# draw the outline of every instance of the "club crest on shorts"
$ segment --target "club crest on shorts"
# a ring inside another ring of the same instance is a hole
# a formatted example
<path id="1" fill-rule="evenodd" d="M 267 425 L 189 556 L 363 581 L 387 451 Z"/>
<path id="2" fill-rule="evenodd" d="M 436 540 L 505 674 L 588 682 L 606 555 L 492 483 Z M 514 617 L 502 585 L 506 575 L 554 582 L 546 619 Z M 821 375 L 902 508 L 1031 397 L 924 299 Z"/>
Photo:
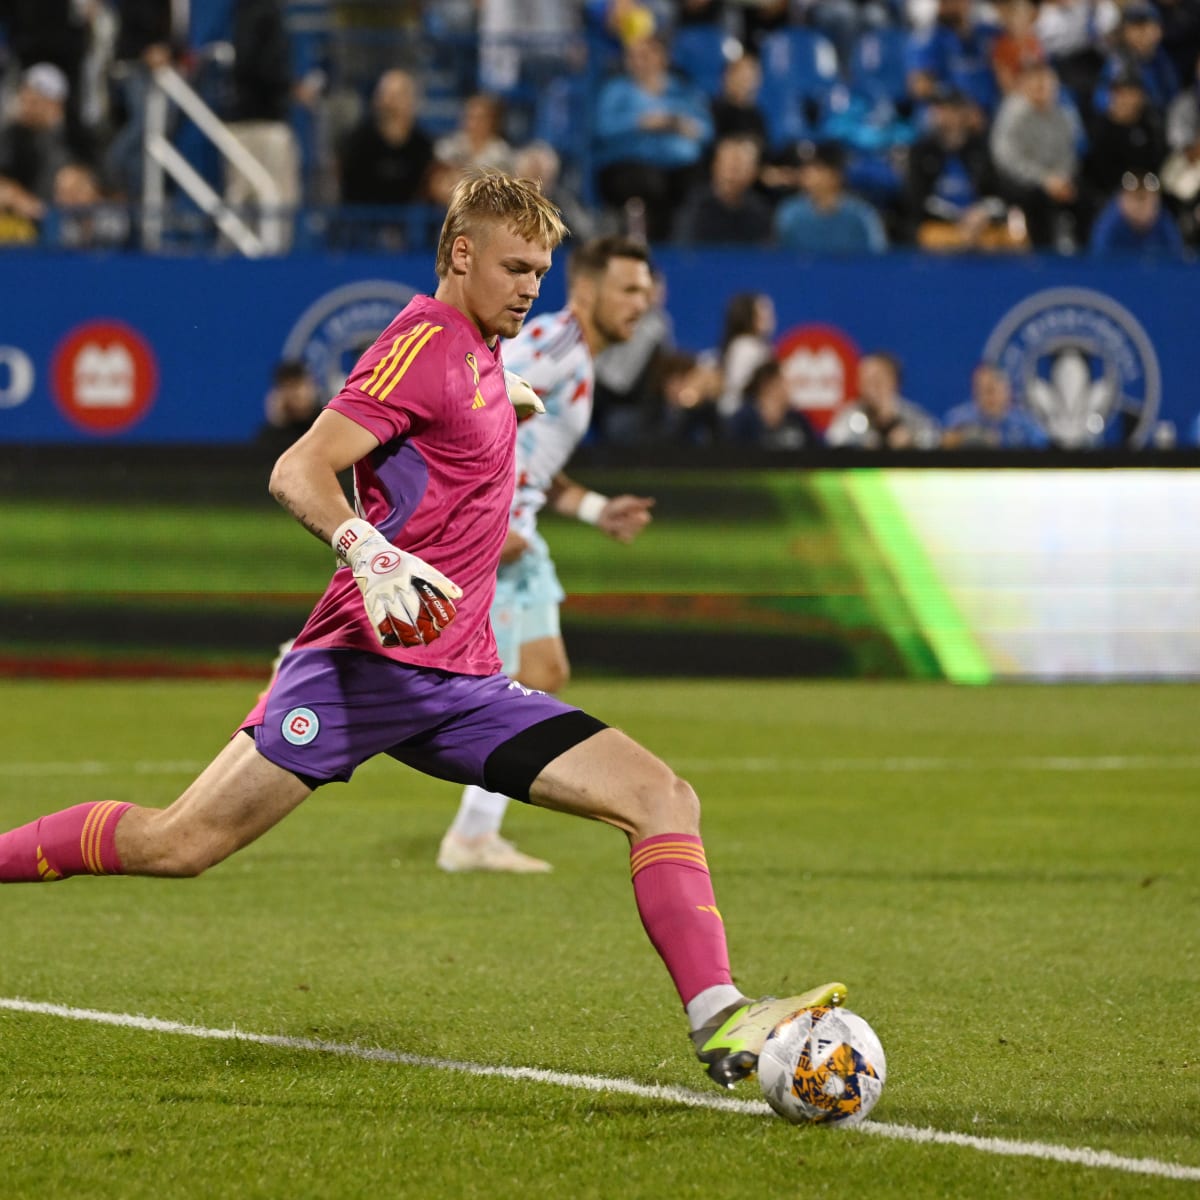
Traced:
<path id="1" fill-rule="evenodd" d="M 320 726 L 319 718 L 310 708 L 298 707 L 291 710 L 285 715 L 281 724 L 281 732 L 286 741 L 293 745 L 302 746 L 311 743 L 317 736 Z"/>
<path id="2" fill-rule="evenodd" d="M 1155 349 L 1142 325 L 1126 308 L 1108 296 L 1090 289 L 1069 287 L 1043 290 L 1019 303 L 1004 316 L 988 338 L 982 358 L 1005 371 L 1017 396 L 1058 446 L 1070 448 L 1122 445 L 1137 447 L 1144 445 L 1154 426 L 1161 397 L 1160 367 Z"/>

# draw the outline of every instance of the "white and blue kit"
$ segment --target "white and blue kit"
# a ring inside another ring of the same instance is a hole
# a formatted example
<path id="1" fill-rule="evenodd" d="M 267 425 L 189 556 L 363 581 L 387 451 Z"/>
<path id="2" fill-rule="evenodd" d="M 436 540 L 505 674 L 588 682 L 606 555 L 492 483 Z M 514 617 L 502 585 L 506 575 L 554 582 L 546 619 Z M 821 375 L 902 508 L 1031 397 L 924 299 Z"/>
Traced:
<path id="1" fill-rule="evenodd" d="M 565 598 L 546 543 L 537 528 L 537 518 L 546 501 L 548 490 L 588 430 L 592 412 L 594 377 L 592 358 L 581 327 L 568 308 L 539 316 L 528 322 L 518 337 L 504 345 L 503 357 L 506 368 L 524 378 L 538 394 L 547 410 L 518 426 L 516 453 L 516 488 L 510 516 L 510 529 L 528 542 L 528 548 L 518 560 L 499 568 L 491 618 L 504 672 L 511 674 L 517 670 L 520 646 L 527 641 L 560 635 L 559 606 Z"/>

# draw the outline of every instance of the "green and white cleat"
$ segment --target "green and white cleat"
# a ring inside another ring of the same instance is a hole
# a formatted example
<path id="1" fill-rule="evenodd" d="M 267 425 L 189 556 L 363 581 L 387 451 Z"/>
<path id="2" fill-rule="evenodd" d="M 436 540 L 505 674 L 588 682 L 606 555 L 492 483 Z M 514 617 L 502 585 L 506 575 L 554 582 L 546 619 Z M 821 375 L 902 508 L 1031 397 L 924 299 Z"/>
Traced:
<path id="1" fill-rule="evenodd" d="M 782 1020 L 802 1009 L 816 1007 L 833 1007 L 845 1004 L 847 987 L 838 981 L 820 986 L 802 994 L 783 998 L 766 997 L 756 1001 L 731 1005 L 715 1016 L 707 1025 L 690 1033 L 698 1056 L 712 1080 L 721 1087 L 729 1088 L 755 1074 L 759 1054 L 769 1034 Z"/>

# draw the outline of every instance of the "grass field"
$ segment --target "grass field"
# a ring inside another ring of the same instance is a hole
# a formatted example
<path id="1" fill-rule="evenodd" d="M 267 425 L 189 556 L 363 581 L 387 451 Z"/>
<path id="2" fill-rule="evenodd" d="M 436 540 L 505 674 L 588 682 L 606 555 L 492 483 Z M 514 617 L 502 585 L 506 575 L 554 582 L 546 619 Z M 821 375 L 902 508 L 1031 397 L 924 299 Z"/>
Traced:
<path id="1" fill-rule="evenodd" d="M 889 1083 L 867 1131 L 796 1130 L 754 1108 L 727 1108 L 691 1058 L 675 996 L 637 921 L 622 838 L 602 827 L 521 808 L 507 822 L 514 839 L 557 865 L 546 878 L 446 877 L 432 863 L 457 791 L 382 760 L 365 766 L 350 785 L 325 789 L 255 846 L 196 881 L 84 880 L 0 893 L 0 1197 L 229 1197 L 1102 1197 L 1195 1195 L 1200 1181 L 1200 814 L 1197 686 L 956 689 L 932 684 L 668 683 L 643 680 L 578 683 L 571 696 L 663 754 L 701 790 L 708 852 L 739 981 L 748 991 L 781 993 L 840 976 L 889 1051 Z M 177 794 L 254 700 L 247 683 L 0 683 L 0 829 L 90 797 L 161 803 Z M 2 1006 L 14 1000 L 174 1022 L 159 1031 Z M 548 1073 L 471 1074 L 403 1055 Z M 978 1139 L 961 1145 L 907 1141 L 909 1127 Z M 231 1028 L 303 1041 L 275 1044 L 215 1037 Z M 321 1053 L 332 1042 L 385 1053 Z M 705 1107 L 651 1085 L 688 1089 Z"/>

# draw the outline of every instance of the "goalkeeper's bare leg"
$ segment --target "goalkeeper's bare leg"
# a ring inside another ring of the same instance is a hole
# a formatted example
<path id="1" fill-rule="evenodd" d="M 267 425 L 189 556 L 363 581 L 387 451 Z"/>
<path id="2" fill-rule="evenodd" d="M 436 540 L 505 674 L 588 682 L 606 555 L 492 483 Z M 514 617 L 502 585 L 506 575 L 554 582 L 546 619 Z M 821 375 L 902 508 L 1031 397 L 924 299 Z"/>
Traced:
<path id="1" fill-rule="evenodd" d="M 163 809 L 105 801 L 77 805 L 0 835 L 0 882 L 47 882 L 80 874 L 120 874 L 177 877 L 196 876 L 258 838 L 302 803 L 312 789 L 293 773 L 267 760 L 257 751 L 252 738 L 238 734 L 175 802 Z"/>
<path id="2" fill-rule="evenodd" d="M 844 1002 L 847 989 L 840 983 L 825 984 L 799 995 L 779 1000 L 750 1001 L 732 982 L 723 920 L 716 904 L 699 828 L 700 808 L 695 792 L 664 763 L 616 729 L 605 729 L 550 761 L 530 786 L 530 802 L 548 808 L 601 820 L 624 831 L 630 842 L 632 882 L 642 924 L 673 980 L 688 1017 L 694 1049 L 712 1080 L 726 1088 L 754 1074 L 762 1045 L 774 1024 L 799 1008 Z"/>

